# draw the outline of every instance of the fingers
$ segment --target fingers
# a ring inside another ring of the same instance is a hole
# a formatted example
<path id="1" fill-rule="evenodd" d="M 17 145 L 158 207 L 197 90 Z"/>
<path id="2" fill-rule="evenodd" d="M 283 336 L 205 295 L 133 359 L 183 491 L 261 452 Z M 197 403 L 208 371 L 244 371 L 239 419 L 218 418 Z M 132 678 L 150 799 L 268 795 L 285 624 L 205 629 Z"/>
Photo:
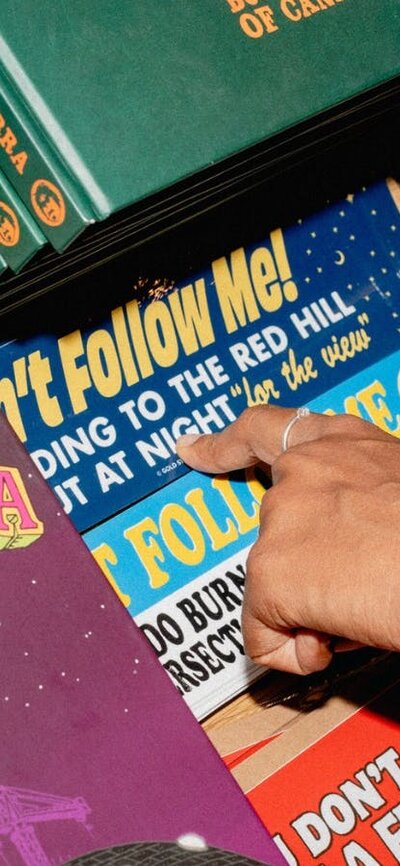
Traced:
<path id="1" fill-rule="evenodd" d="M 246 654 L 257 664 L 283 672 L 304 675 L 315 673 L 326 668 L 330 663 L 334 653 L 341 653 L 359 649 L 366 645 L 356 641 L 332 639 L 330 635 L 313 630 L 304 629 L 282 631 L 269 628 L 262 623 L 256 624 L 244 615 L 243 620 L 243 634 Z"/>
<path id="2" fill-rule="evenodd" d="M 273 406 L 261 405 L 245 411 L 238 419 L 220 433 L 205 435 L 197 437 L 183 436 L 176 442 L 177 454 L 192 468 L 208 472 L 222 473 L 248 467 L 261 462 L 271 464 L 282 453 L 282 436 L 288 424 L 296 414 L 296 410 Z M 290 431 L 290 446 L 318 438 L 323 435 L 332 419 L 327 416 L 312 413 L 296 421 Z"/>
<path id="3" fill-rule="evenodd" d="M 370 482 L 372 461 L 368 455 L 366 472 L 361 457 L 381 440 L 392 445 L 391 437 L 363 420 L 345 415 L 331 417 L 314 413 L 298 418 L 294 409 L 263 405 L 246 410 L 236 421 L 220 433 L 195 437 L 181 437 L 177 443 L 177 452 L 188 465 L 201 471 L 224 473 L 262 463 L 272 465 L 273 489 L 263 499 L 260 516 L 260 536 L 249 556 L 242 617 L 243 634 L 246 652 L 258 664 L 292 673 L 307 674 L 327 668 L 334 652 L 354 648 L 356 643 L 332 641 L 332 635 L 343 634 L 349 638 L 365 640 L 372 630 L 359 627 L 357 596 L 343 594 L 343 603 L 340 611 L 337 602 L 338 587 L 347 576 L 347 557 L 343 552 L 350 551 L 348 525 L 353 516 L 355 501 L 360 515 L 365 521 L 365 477 Z M 331 550 L 327 542 L 334 530 L 335 542 Z M 349 493 L 348 477 L 353 479 L 352 498 Z M 278 460 L 286 443 L 289 452 Z M 358 534 L 364 540 L 365 533 L 361 527 Z"/>
<path id="4" fill-rule="evenodd" d="M 269 628 L 265 624 L 255 620 L 244 610 L 243 614 L 242 623 L 245 650 L 255 663 L 284 672 L 302 675 L 307 675 L 325 669 L 330 663 L 332 659 L 332 643 L 330 635 L 307 629 L 289 630 Z"/>
<path id="5" fill-rule="evenodd" d="M 290 673 L 304 675 L 324 669 L 328 666 L 332 658 L 332 644 L 331 635 L 317 628 L 302 618 L 302 610 L 296 611 L 296 604 L 292 605 L 293 599 L 292 584 L 287 582 L 286 555 L 265 556 L 263 540 L 259 540 L 250 552 L 247 563 L 247 575 L 242 612 L 242 629 L 245 651 L 255 663 Z M 293 572 L 297 584 L 297 575 Z"/>

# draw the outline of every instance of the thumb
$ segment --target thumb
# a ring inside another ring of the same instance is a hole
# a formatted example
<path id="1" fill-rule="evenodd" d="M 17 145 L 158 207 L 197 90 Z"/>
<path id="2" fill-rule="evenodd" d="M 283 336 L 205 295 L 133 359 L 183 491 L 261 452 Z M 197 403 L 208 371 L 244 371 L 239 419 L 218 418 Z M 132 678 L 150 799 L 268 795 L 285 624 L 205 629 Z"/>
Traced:
<path id="1" fill-rule="evenodd" d="M 327 427 L 332 420 L 328 416 L 311 413 L 298 418 L 296 409 L 289 409 L 276 406 L 261 405 L 244 411 L 237 420 L 219 433 L 196 436 L 191 435 L 181 436 L 176 443 L 177 454 L 192 468 L 207 472 L 222 473 L 252 466 L 260 462 L 271 464 L 283 451 L 282 437 L 290 422 L 294 423 L 289 432 L 288 445 L 293 445 L 318 438 L 325 433 Z"/>

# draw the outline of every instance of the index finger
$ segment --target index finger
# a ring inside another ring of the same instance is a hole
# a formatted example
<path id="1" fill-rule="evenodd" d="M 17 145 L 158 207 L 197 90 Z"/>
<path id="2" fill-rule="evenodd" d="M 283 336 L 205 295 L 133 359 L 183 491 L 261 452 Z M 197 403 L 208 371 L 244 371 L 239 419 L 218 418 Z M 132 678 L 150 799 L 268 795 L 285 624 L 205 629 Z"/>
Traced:
<path id="1" fill-rule="evenodd" d="M 180 437 L 176 444 L 177 454 L 192 468 L 207 472 L 222 473 L 252 466 L 260 462 L 272 464 L 282 452 L 282 437 L 289 422 L 297 416 L 297 409 L 276 406 L 260 405 L 244 411 L 237 420 L 219 433 L 196 436 L 189 435 Z M 297 419 L 290 431 L 289 446 L 316 439 L 325 433 L 328 425 L 332 418 L 314 413 Z"/>

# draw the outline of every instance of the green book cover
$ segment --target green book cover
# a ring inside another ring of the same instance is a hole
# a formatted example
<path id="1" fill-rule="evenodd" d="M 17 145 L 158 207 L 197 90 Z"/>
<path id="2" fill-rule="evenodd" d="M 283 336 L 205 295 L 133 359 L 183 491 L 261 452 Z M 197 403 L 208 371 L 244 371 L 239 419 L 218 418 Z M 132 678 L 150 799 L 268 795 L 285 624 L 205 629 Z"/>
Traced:
<path id="1" fill-rule="evenodd" d="M 0 53 L 3 71 L 23 97 L 33 118 L 57 152 L 74 181 L 87 196 L 96 217 L 100 218 L 214 165 L 216 177 L 220 161 L 283 133 L 289 138 L 300 123 L 316 124 L 321 113 L 334 110 L 338 116 L 347 109 L 349 100 L 374 98 L 375 88 L 392 86 L 400 71 L 400 0 L 253 0 L 102 0 L 16 0 L 2 8 L 0 26 Z"/>
<path id="2" fill-rule="evenodd" d="M 0 171 L 0 250 L 9 267 L 16 273 L 46 244 L 46 238 L 23 204 L 21 200 L 1 170 Z"/>
<path id="3" fill-rule="evenodd" d="M 6 175 L 31 214 L 31 218 L 40 226 L 42 235 L 45 235 L 55 249 L 61 251 L 82 232 L 89 223 L 94 221 L 94 217 L 83 193 L 72 180 L 68 170 L 63 166 L 58 153 L 54 151 L 47 135 L 34 121 L 29 111 L 29 107 L 16 92 L 12 80 L 4 74 L 0 64 L 0 169 Z"/>

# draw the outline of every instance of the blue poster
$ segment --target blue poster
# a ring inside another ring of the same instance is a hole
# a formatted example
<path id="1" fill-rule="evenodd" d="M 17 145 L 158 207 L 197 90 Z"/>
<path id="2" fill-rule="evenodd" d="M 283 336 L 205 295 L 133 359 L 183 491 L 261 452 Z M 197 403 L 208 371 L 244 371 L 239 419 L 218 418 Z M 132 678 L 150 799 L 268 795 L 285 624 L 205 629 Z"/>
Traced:
<path id="1" fill-rule="evenodd" d="M 125 302 L 110 310 L 102 323 L 84 322 L 76 331 L 39 334 L 25 341 L 16 341 L 0 346 L 0 405 L 80 532 L 91 528 L 188 472 L 175 453 L 175 441 L 182 433 L 215 432 L 234 420 L 245 407 L 267 402 L 291 406 L 307 405 L 400 348 L 399 215 L 386 182 L 358 192 L 312 216 L 257 238 L 251 246 L 228 250 L 199 273 L 178 285 L 150 285 L 145 299 L 127 272 Z"/>
<path id="2" fill-rule="evenodd" d="M 400 437 L 400 350 L 391 355 L 387 356 L 380 361 L 325 393 L 308 404 L 311 410 L 333 414 L 347 413 L 363 419 L 373 423 L 385 432 Z"/>

